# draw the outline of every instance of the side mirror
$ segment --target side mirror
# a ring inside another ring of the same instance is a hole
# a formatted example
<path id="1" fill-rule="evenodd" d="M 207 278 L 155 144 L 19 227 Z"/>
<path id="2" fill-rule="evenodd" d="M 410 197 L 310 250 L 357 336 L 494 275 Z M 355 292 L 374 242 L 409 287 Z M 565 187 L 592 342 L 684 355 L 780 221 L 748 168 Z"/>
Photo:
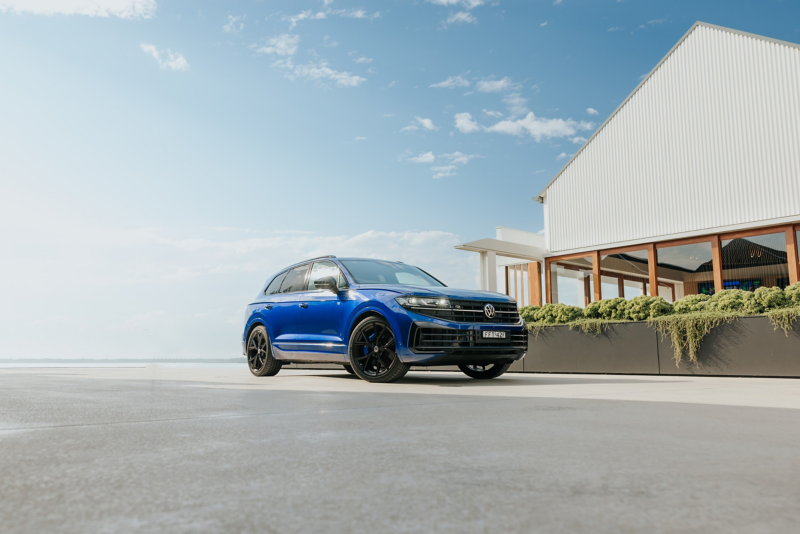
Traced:
<path id="1" fill-rule="evenodd" d="M 331 291 L 334 293 L 338 293 L 338 285 L 337 281 L 334 277 L 330 276 L 326 276 L 318 279 L 314 282 L 316 289 L 326 290 Z"/>

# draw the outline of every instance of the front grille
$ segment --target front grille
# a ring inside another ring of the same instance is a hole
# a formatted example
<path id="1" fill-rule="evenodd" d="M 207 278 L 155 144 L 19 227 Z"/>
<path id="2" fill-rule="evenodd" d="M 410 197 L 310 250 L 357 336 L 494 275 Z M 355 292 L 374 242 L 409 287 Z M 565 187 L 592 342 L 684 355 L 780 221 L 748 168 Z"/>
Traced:
<path id="1" fill-rule="evenodd" d="M 520 322 L 520 315 L 515 303 L 503 302 L 490 302 L 475 300 L 454 300 L 450 300 L 451 307 L 447 309 L 435 309 L 419 307 L 414 307 L 410 309 L 416 313 L 449 321 L 469 323 L 514 324 Z M 486 316 L 484 309 L 486 304 L 491 304 L 495 310 L 494 317 L 490 318 Z"/>
<path id="2" fill-rule="evenodd" d="M 424 328 L 413 325 L 410 339 L 410 348 L 418 352 L 435 352 L 456 350 L 463 351 L 477 351 L 488 354 L 505 354 L 527 349 L 528 336 L 526 331 L 512 332 L 507 333 L 507 339 L 482 338 L 482 331 L 474 330 L 460 330 L 441 328 Z"/>

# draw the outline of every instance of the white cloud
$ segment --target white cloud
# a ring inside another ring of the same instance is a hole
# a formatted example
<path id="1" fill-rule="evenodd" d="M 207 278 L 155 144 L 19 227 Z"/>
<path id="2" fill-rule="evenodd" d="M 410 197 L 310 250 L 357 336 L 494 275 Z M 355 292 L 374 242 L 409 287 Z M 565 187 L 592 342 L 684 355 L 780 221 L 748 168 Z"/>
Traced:
<path id="1" fill-rule="evenodd" d="M 41 15 L 80 15 L 104 17 L 116 17 L 126 19 L 147 19 L 153 17 L 157 8 L 156 0 L 0 0 L 0 12 L 12 11 L 19 14 L 25 12 Z"/>
<path id="2" fill-rule="evenodd" d="M 516 120 L 507 120 L 501 121 L 485 129 L 489 132 L 503 133 L 517 136 L 521 136 L 527 133 L 539 143 L 543 139 L 547 139 L 555 137 L 572 137 L 580 130 L 590 130 L 594 127 L 594 123 L 583 121 L 577 122 L 571 119 L 548 119 L 535 117 L 534 113 L 530 112 L 524 118 Z"/>
<path id="3" fill-rule="evenodd" d="M 305 10 L 296 15 L 290 16 L 285 16 L 281 19 L 290 21 L 289 30 L 293 29 L 297 24 L 298 21 L 305 20 L 316 20 L 328 18 L 325 12 L 318 12 L 315 14 L 310 10 Z"/>
<path id="4" fill-rule="evenodd" d="M 477 82 L 476 87 L 478 91 L 486 93 L 503 92 L 515 88 L 516 86 L 509 77 L 505 77 L 499 80 L 494 80 L 488 79 Z"/>
<path id="5" fill-rule="evenodd" d="M 242 21 L 244 17 L 242 16 L 237 17 L 229 15 L 228 18 L 228 22 L 223 27 L 223 31 L 227 33 L 239 33 L 244 27 L 244 23 L 240 21 Z"/>
<path id="6" fill-rule="evenodd" d="M 151 44 L 142 43 L 140 47 L 142 51 L 151 56 L 158 62 L 161 69 L 177 71 L 184 71 L 188 69 L 189 65 L 186 59 L 181 53 L 173 52 L 169 49 L 164 50 L 160 50 L 155 46 Z"/>
<path id="7" fill-rule="evenodd" d="M 471 160 L 476 158 L 480 158 L 481 156 L 474 154 L 465 154 L 458 151 L 452 153 L 445 153 L 440 156 L 449 160 L 453 164 L 467 164 Z"/>
<path id="8" fill-rule="evenodd" d="M 520 93 L 513 92 L 503 98 L 503 102 L 507 105 L 512 118 L 525 114 L 529 111 L 527 107 L 527 99 L 523 98 Z"/>
<path id="9" fill-rule="evenodd" d="M 327 13 L 330 14 L 348 18 L 363 19 L 371 19 L 380 18 L 380 12 L 376 12 L 370 15 L 365 10 L 361 9 L 346 9 L 332 10 L 328 9 Z"/>
<path id="10" fill-rule="evenodd" d="M 562 3 L 562 0 L 554 0 L 553 5 L 558 5 Z"/>
<path id="11" fill-rule="evenodd" d="M 586 142 L 587 138 L 580 136 L 576 136 L 569 139 L 572 143 L 578 144 L 582 144 Z"/>
<path id="12" fill-rule="evenodd" d="M 533 172 L 535 173 L 533 174 L 539 174 L 545 172 L 546 169 L 541 169 Z"/>
<path id="13" fill-rule="evenodd" d="M 444 25 L 468 23 L 477 23 L 477 18 L 470 13 L 465 11 L 460 12 L 451 13 L 448 17 L 443 23 Z"/>
<path id="14" fill-rule="evenodd" d="M 266 41 L 266 45 L 259 48 L 256 51 L 263 54 L 272 54 L 280 56 L 293 56 L 297 51 L 300 38 L 298 35 L 283 34 L 271 38 Z"/>
<path id="15" fill-rule="evenodd" d="M 617 26 L 615 27 L 611 27 L 606 31 L 611 32 L 620 31 L 624 29 L 623 27 Z"/>
<path id="16" fill-rule="evenodd" d="M 448 165 L 444 166 L 435 166 L 430 168 L 434 173 L 433 178 L 436 179 L 458 175 L 454 171 L 458 168 L 454 165 Z"/>
<path id="17" fill-rule="evenodd" d="M 329 36 L 324 36 L 324 39 L 323 46 L 328 47 L 335 47 L 339 45 L 339 42 L 330 40 Z"/>
<path id="18" fill-rule="evenodd" d="M 314 81 L 323 86 L 327 86 L 329 81 L 338 87 L 345 88 L 357 87 L 367 80 L 364 78 L 345 71 L 338 71 L 331 69 L 325 61 L 315 62 L 308 62 L 307 64 L 294 66 L 289 60 L 284 64 L 275 65 L 291 69 L 286 75 L 289 79 L 293 79 L 301 78 Z"/>
<path id="19" fill-rule="evenodd" d="M 495 118 L 499 118 L 503 116 L 501 112 L 483 109 L 483 113 L 488 116 Z"/>
<path id="20" fill-rule="evenodd" d="M 561 160 L 567 157 L 567 155 L 565 152 L 561 152 L 556 158 L 556 160 Z"/>
<path id="21" fill-rule="evenodd" d="M 429 2 L 437 5 L 448 6 L 453 6 L 460 5 L 467 9 L 471 9 L 485 4 L 487 0 L 428 0 Z"/>
<path id="22" fill-rule="evenodd" d="M 368 58 L 364 56 L 359 57 L 353 60 L 353 61 L 357 63 L 364 64 L 369 64 L 373 62 L 373 58 Z"/>
<path id="23" fill-rule="evenodd" d="M 473 120 L 470 113 L 465 112 L 463 113 L 458 113 L 454 115 L 456 129 L 463 133 L 470 133 L 475 132 L 480 130 L 481 128 L 477 122 Z"/>
<path id="24" fill-rule="evenodd" d="M 429 131 L 437 129 L 431 119 L 421 117 L 417 116 L 410 124 L 400 131 L 413 131 L 418 130 L 421 128 Z"/>
<path id="25" fill-rule="evenodd" d="M 598 115 L 598 111 L 593 108 L 589 107 L 591 108 L 587 108 L 586 111 L 589 115 Z"/>
<path id="26" fill-rule="evenodd" d="M 359 141 L 363 141 L 367 140 L 367 137 L 359 136 L 354 138 L 354 141 L 358 142 Z"/>
<path id="27" fill-rule="evenodd" d="M 450 76 L 445 80 L 441 82 L 436 83 L 429 86 L 431 88 L 446 88 L 450 89 L 457 88 L 462 88 L 470 86 L 470 82 L 462 77 L 462 75 L 458 75 L 456 76 Z"/>
<path id="28" fill-rule="evenodd" d="M 541 22 L 540 27 L 542 27 L 547 26 L 548 22 L 546 21 L 542 23 Z"/>
<path id="29" fill-rule="evenodd" d="M 408 157 L 408 161 L 415 163 L 429 164 L 435 162 L 435 156 L 430 150 L 429 152 L 420 154 L 415 157 Z"/>

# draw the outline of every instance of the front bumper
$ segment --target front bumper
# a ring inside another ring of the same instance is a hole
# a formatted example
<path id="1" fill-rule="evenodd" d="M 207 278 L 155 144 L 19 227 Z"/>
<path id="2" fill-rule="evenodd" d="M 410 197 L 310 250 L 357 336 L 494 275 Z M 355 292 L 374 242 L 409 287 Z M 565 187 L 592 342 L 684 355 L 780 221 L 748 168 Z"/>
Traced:
<path id="1" fill-rule="evenodd" d="M 414 321 L 409 331 L 408 346 L 409 354 L 402 358 L 404 362 L 421 365 L 486 364 L 516 361 L 524 357 L 527 351 L 528 335 L 523 325 L 504 325 L 500 324 L 484 325 L 453 323 L 446 326 L 438 322 Z M 507 333 L 505 339 L 483 338 L 483 331 L 498 331 Z"/>

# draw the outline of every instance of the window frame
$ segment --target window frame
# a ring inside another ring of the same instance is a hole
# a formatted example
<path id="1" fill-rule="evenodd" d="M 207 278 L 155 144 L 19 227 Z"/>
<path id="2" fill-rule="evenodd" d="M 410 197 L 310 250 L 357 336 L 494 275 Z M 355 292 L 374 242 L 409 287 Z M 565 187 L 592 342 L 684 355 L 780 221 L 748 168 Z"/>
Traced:
<path id="1" fill-rule="evenodd" d="M 284 295 L 296 293 L 305 292 L 307 286 L 310 269 L 311 262 L 297 265 L 287 269 L 287 275 L 281 285 L 282 290 L 282 285 L 288 275 L 288 273 L 294 270 L 305 267 L 306 269 L 303 282 L 302 281 L 301 287 L 304 288 L 294 291 L 290 291 L 284 292 L 280 291 L 277 295 Z"/>

